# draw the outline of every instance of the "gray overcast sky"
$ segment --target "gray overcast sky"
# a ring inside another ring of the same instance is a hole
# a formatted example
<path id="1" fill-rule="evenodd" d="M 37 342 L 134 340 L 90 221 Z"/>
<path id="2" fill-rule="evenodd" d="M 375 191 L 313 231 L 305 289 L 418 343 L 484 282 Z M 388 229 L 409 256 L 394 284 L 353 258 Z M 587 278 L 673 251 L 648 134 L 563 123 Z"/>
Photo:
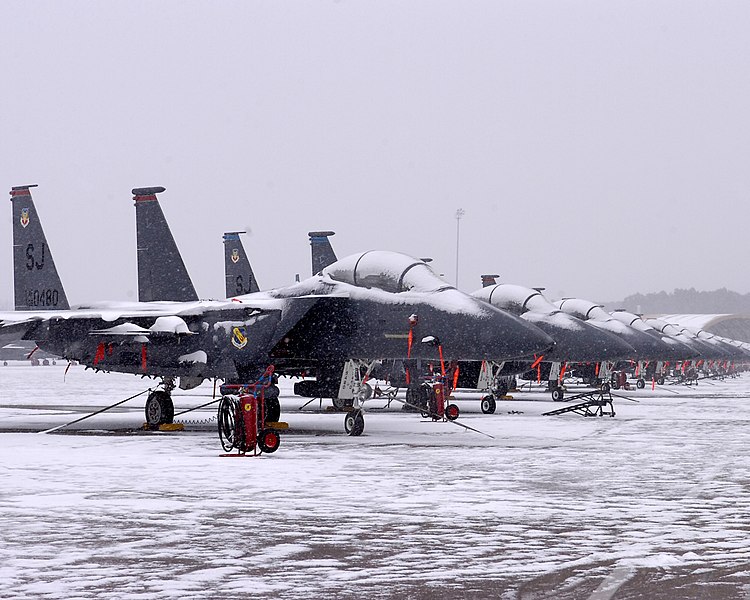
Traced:
<path id="1" fill-rule="evenodd" d="M 455 280 L 455 209 L 462 206 L 460 287 L 468 292 L 479 287 L 479 273 L 496 272 L 507 282 L 546 287 L 551 298 L 565 294 L 600 300 L 678 287 L 750 289 L 744 261 L 749 249 L 750 135 L 750 1 L 505 1 L 175 2 L 5 2 L 0 3 L 2 96 L 0 100 L 0 175 L 5 187 L 38 182 L 34 197 L 71 303 L 137 298 L 133 187 L 163 185 L 162 205 L 201 297 L 223 296 L 222 232 L 248 228 L 245 244 L 262 287 L 280 286 L 311 273 L 307 230 L 332 228 L 339 257 L 375 247 L 434 257 L 436 270 Z M 10 204 L 0 234 L 0 261 L 5 305 L 12 304 Z"/>

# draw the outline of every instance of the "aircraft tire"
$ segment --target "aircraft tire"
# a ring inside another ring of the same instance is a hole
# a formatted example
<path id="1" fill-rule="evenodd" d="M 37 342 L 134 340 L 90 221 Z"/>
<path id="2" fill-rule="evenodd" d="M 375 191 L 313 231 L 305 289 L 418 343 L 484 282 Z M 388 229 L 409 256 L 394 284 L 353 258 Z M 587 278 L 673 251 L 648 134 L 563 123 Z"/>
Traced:
<path id="1" fill-rule="evenodd" d="M 557 387 L 552 390 L 551 395 L 553 401 L 558 402 L 563 401 L 564 399 L 564 392 L 562 388 L 558 387 Z"/>
<path id="2" fill-rule="evenodd" d="M 265 398 L 265 418 L 266 422 L 278 422 L 280 418 L 281 414 L 281 410 L 280 405 L 278 398 Z"/>
<path id="3" fill-rule="evenodd" d="M 158 427 L 159 425 L 172 423 L 174 418 L 174 407 L 170 393 L 160 390 L 150 392 L 145 405 L 145 415 L 146 421 L 149 427 Z"/>
<path id="4" fill-rule="evenodd" d="M 458 406 L 454 404 L 448 404 L 445 409 L 445 415 L 447 420 L 454 421 L 460 416 L 460 411 Z"/>
<path id="5" fill-rule="evenodd" d="M 643 378 L 639 378 L 636 382 L 636 385 L 637 389 L 644 389 L 645 387 L 645 381 Z"/>
<path id="6" fill-rule="evenodd" d="M 481 409 L 483 414 L 494 414 L 496 410 L 496 401 L 492 396 L 488 395 L 482 398 L 481 403 Z"/>
<path id="7" fill-rule="evenodd" d="M 260 432 L 258 440 L 258 445 L 261 451 L 261 452 L 269 454 L 274 452 L 279 448 L 280 442 L 280 437 L 277 431 L 270 429 L 265 429 Z"/>
<path id="8" fill-rule="evenodd" d="M 334 407 L 338 410 L 343 410 L 352 405 L 352 400 L 343 399 L 336 397 L 332 397 L 331 399 Z"/>
<path id="9" fill-rule="evenodd" d="M 360 436 L 364 430 L 364 418 L 361 410 L 353 410 L 346 414 L 344 421 L 344 425 L 346 433 L 351 436 Z"/>

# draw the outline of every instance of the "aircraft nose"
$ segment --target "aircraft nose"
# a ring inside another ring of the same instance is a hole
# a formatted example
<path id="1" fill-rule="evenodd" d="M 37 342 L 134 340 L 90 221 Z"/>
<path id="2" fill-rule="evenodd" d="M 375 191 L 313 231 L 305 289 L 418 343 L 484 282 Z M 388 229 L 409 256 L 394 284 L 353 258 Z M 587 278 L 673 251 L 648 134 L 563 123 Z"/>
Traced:
<path id="1" fill-rule="evenodd" d="M 561 312 L 552 314 L 536 313 L 531 311 L 523 314 L 522 318 L 534 324 L 555 340 L 556 344 L 553 350 L 545 354 L 545 360 L 556 361 L 581 362 L 612 360 L 622 360 L 635 357 L 637 353 L 631 345 L 611 333 L 592 326 L 581 320 Z"/>
<path id="2" fill-rule="evenodd" d="M 441 338 L 444 353 L 447 358 L 458 360 L 511 360 L 541 354 L 554 346 L 554 340 L 539 328 L 511 314 L 464 295 L 464 306 L 471 305 L 471 310 L 463 311 L 460 321 L 456 320 L 456 315 L 444 315 L 446 323 L 454 323 L 454 326 L 445 328 Z"/>

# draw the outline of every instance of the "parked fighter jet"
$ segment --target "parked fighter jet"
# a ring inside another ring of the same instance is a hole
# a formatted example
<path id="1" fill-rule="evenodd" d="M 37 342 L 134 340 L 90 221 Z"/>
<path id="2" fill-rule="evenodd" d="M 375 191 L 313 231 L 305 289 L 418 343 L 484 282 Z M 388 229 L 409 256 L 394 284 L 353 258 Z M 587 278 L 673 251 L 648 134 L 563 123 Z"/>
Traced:
<path id="1" fill-rule="evenodd" d="M 631 345 L 609 332 L 564 312 L 549 302 L 538 289 L 515 285 L 493 283 L 496 275 L 482 275 L 483 287 L 471 294 L 497 307 L 515 314 L 539 327 L 554 339 L 556 344 L 552 350 L 530 363 L 520 365 L 520 373 L 526 373 L 526 378 L 547 379 L 553 400 L 563 400 L 563 391 L 560 380 L 567 367 L 577 363 L 599 364 L 634 358 L 638 354 Z M 496 377 L 503 374 L 503 367 L 497 369 Z"/>
<path id="2" fill-rule="evenodd" d="M 40 225 L 25 243 L 34 245 L 30 257 L 16 253 L 16 274 L 33 273 L 36 289 L 44 291 L 45 309 L 0 313 L 0 325 L 8 331 L 20 332 L 46 350 L 96 369 L 139 374 L 161 378 L 163 389 L 148 396 L 146 418 L 151 425 L 171 421 L 173 410 L 170 394 L 177 378 L 218 378 L 246 385 L 258 379 L 270 363 L 276 365 L 278 373 L 294 373 L 310 364 L 342 365 L 350 360 L 404 359 L 409 356 L 431 360 L 472 359 L 512 359 L 546 351 L 554 342 L 534 326 L 473 299 L 442 283 L 425 264 L 400 254 L 374 253 L 365 262 L 360 255 L 332 264 L 324 274 L 285 288 L 239 296 L 232 301 L 106 303 L 62 309 L 62 297 L 51 290 L 62 289 L 56 272 L 50 265 L 46 239 Z M 13 228 L 31 233 L 29 218 L 39 223 L 28 186 L 12 189 Z M 366 288 L 370 279 L 385 280 L 397 270 L 400 274 L 387 291 Z M 16 277 L 18 290 L 34 290 L 25 277 Z M 354 430 L 361 432 L 365 424 L 360 413 Z M 44 247 L 45 261 L 34 252 Z"/>
<path id="3" fill-rule="evenodd" d="M 668 335 L 655 329 L 639 316 L 624 310 L 617 310 L 610 313 L 613 318 L 631 327 L 654 337 L 673 348 L 677 357 L 671 361 L 667 358 L 656 360 L 639 360 L 637 367 L 634 371 L 637 388 L 644 388 L 647 380 L 663 385 L 670 364 L 674 365 L 678 361 L 688 361 L 701 356 L 700 352 L 677 337 Z"/>

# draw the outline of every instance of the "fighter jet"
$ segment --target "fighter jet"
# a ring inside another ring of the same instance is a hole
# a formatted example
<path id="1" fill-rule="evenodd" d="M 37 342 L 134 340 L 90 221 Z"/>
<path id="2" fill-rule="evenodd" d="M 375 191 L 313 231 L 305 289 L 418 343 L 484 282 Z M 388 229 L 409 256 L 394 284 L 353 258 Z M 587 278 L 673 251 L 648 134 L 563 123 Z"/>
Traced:
<path id="1" fill-rule="evenodd" d="M 149 395 L 146 405 L 147 422 L 153 426 L 170 421 L 174 411 L 170 395 L 177 379 L 218 378 L 243 385 L 256 381 L 272 363 L 279 373 L 292 372 L 313 362 L 332 365 L 354 360 L 404 359 L 410 356 L 430 360 L 468 358 L 477 360 L 520 357 L 547 351 L 554 341 L 532 325 L 471 298 L 442 283 L 424 263 L 399 254 L 396 266 L 389 254 L 373 254 L 363 263 L 357 258 L 344 259 L 326 273 L 287 287 L 237 296 L 230 301 L 100 303 L 69 308 L 57 289 L 63 289 L 51 264 L 49 250 L 30 193 L 30 185 L 12 189 L 14 244 L 25 234 L 24 243 L 33 245 L 28 254 L 16 251 L 15 278 L 19 311 L 0 313 L 0 328 L 19 333 L 47 351 L 96 369 L 151 376 L 162 379 L 162 389 Z M 367 288 L 369 277 L 382 278 L 397 271 L 401 273 L 389 291 Z M 361 414 L 357 431 L 365 426 Z"/>
<path id="2" fill-rule="evenodd" d="M 567 367 L 577 363 L 587 363 L 600 364 L 633 358 L 638 354 L 631 345 L 609 332 L 564 312 L 548 301 L 539 289 L 510 284 L 490 283 L 498 276 L 482 275 L 483 287 L 472 293 L 473 296 L 518 316 L 532 323 L 544 331 L 557 342 L 555 347 L 545 355 L 538 357 L 532 362 L 520 366 L 521 372 L 526 374 L 526 378 L 546 379 L 554 401 L 563 400 L 564 393 L 560 381 Z M 501 369 L 497 375 L 503 374 Z"/>
<path id="3" fill-rule="evenodd" d="M 671 345 L 644 332 L 631 327 L 616 319 L 604 310 L 602 306 L 591 301 L 575 298 L 566 298 L 554 303 L 558 308 L 572 315 L 585 320 L 592 325 L 619 335 L 637 351 L 637 360 L 650 361 L 677 361 L 681 352 Z M 600 378 L 608 377 L 610 373 L 605 374 L 599 373 Z"/>
<path id="4" fill-rule="evenodd" d="M 464 388 L 493 390 L 491 394 L 482 399 L 482 410 L 486 413 L 494 413 L 497 397 L 502 397 L 508 390 L 508 379 L 528 371 L 532 366 L 551 383 L 550 389 L 555 400 L 563 400 L 563 391 L 557 380 L 565 370 L 566 362 L 593 362 L 621 360 L 635 355 L 634 348 L 617 337 L 566 314 L 549 303 L 539 291 L 519 286 L 496 285 L 492 275 L 484 275 L 483 280 L 484 288 L 473 293 L 472 296 L 534 324 L 555 340 L 555 347 L 545 356 L 540 355 L 529 360 L 516 361 L 486 362 L 460 361 L 457 385 Z M 326 268 L 336 257 L 329 240 L 333 232 L 329 231 L 309 232 L 313 270 Z"/>
<path id="5" fill-rule="evenodd" d="M 691 360 L 701 356 L 701 352 L 676 336 L 671 336 L 657 330 L 637 315 L 624 310 L 619 309 L 610 313 L 613 318 L 631 327 L 654 337 L 673 348 L 676 354 L 676 361 L 682 362 Z M 637 388 L 645 388 L 645 382 L 649 380 L 660 385 L 664 384 L 669 366 L 677 362 L 666 359 L 659 360 L 639 360 L 635 374 Z"/>

